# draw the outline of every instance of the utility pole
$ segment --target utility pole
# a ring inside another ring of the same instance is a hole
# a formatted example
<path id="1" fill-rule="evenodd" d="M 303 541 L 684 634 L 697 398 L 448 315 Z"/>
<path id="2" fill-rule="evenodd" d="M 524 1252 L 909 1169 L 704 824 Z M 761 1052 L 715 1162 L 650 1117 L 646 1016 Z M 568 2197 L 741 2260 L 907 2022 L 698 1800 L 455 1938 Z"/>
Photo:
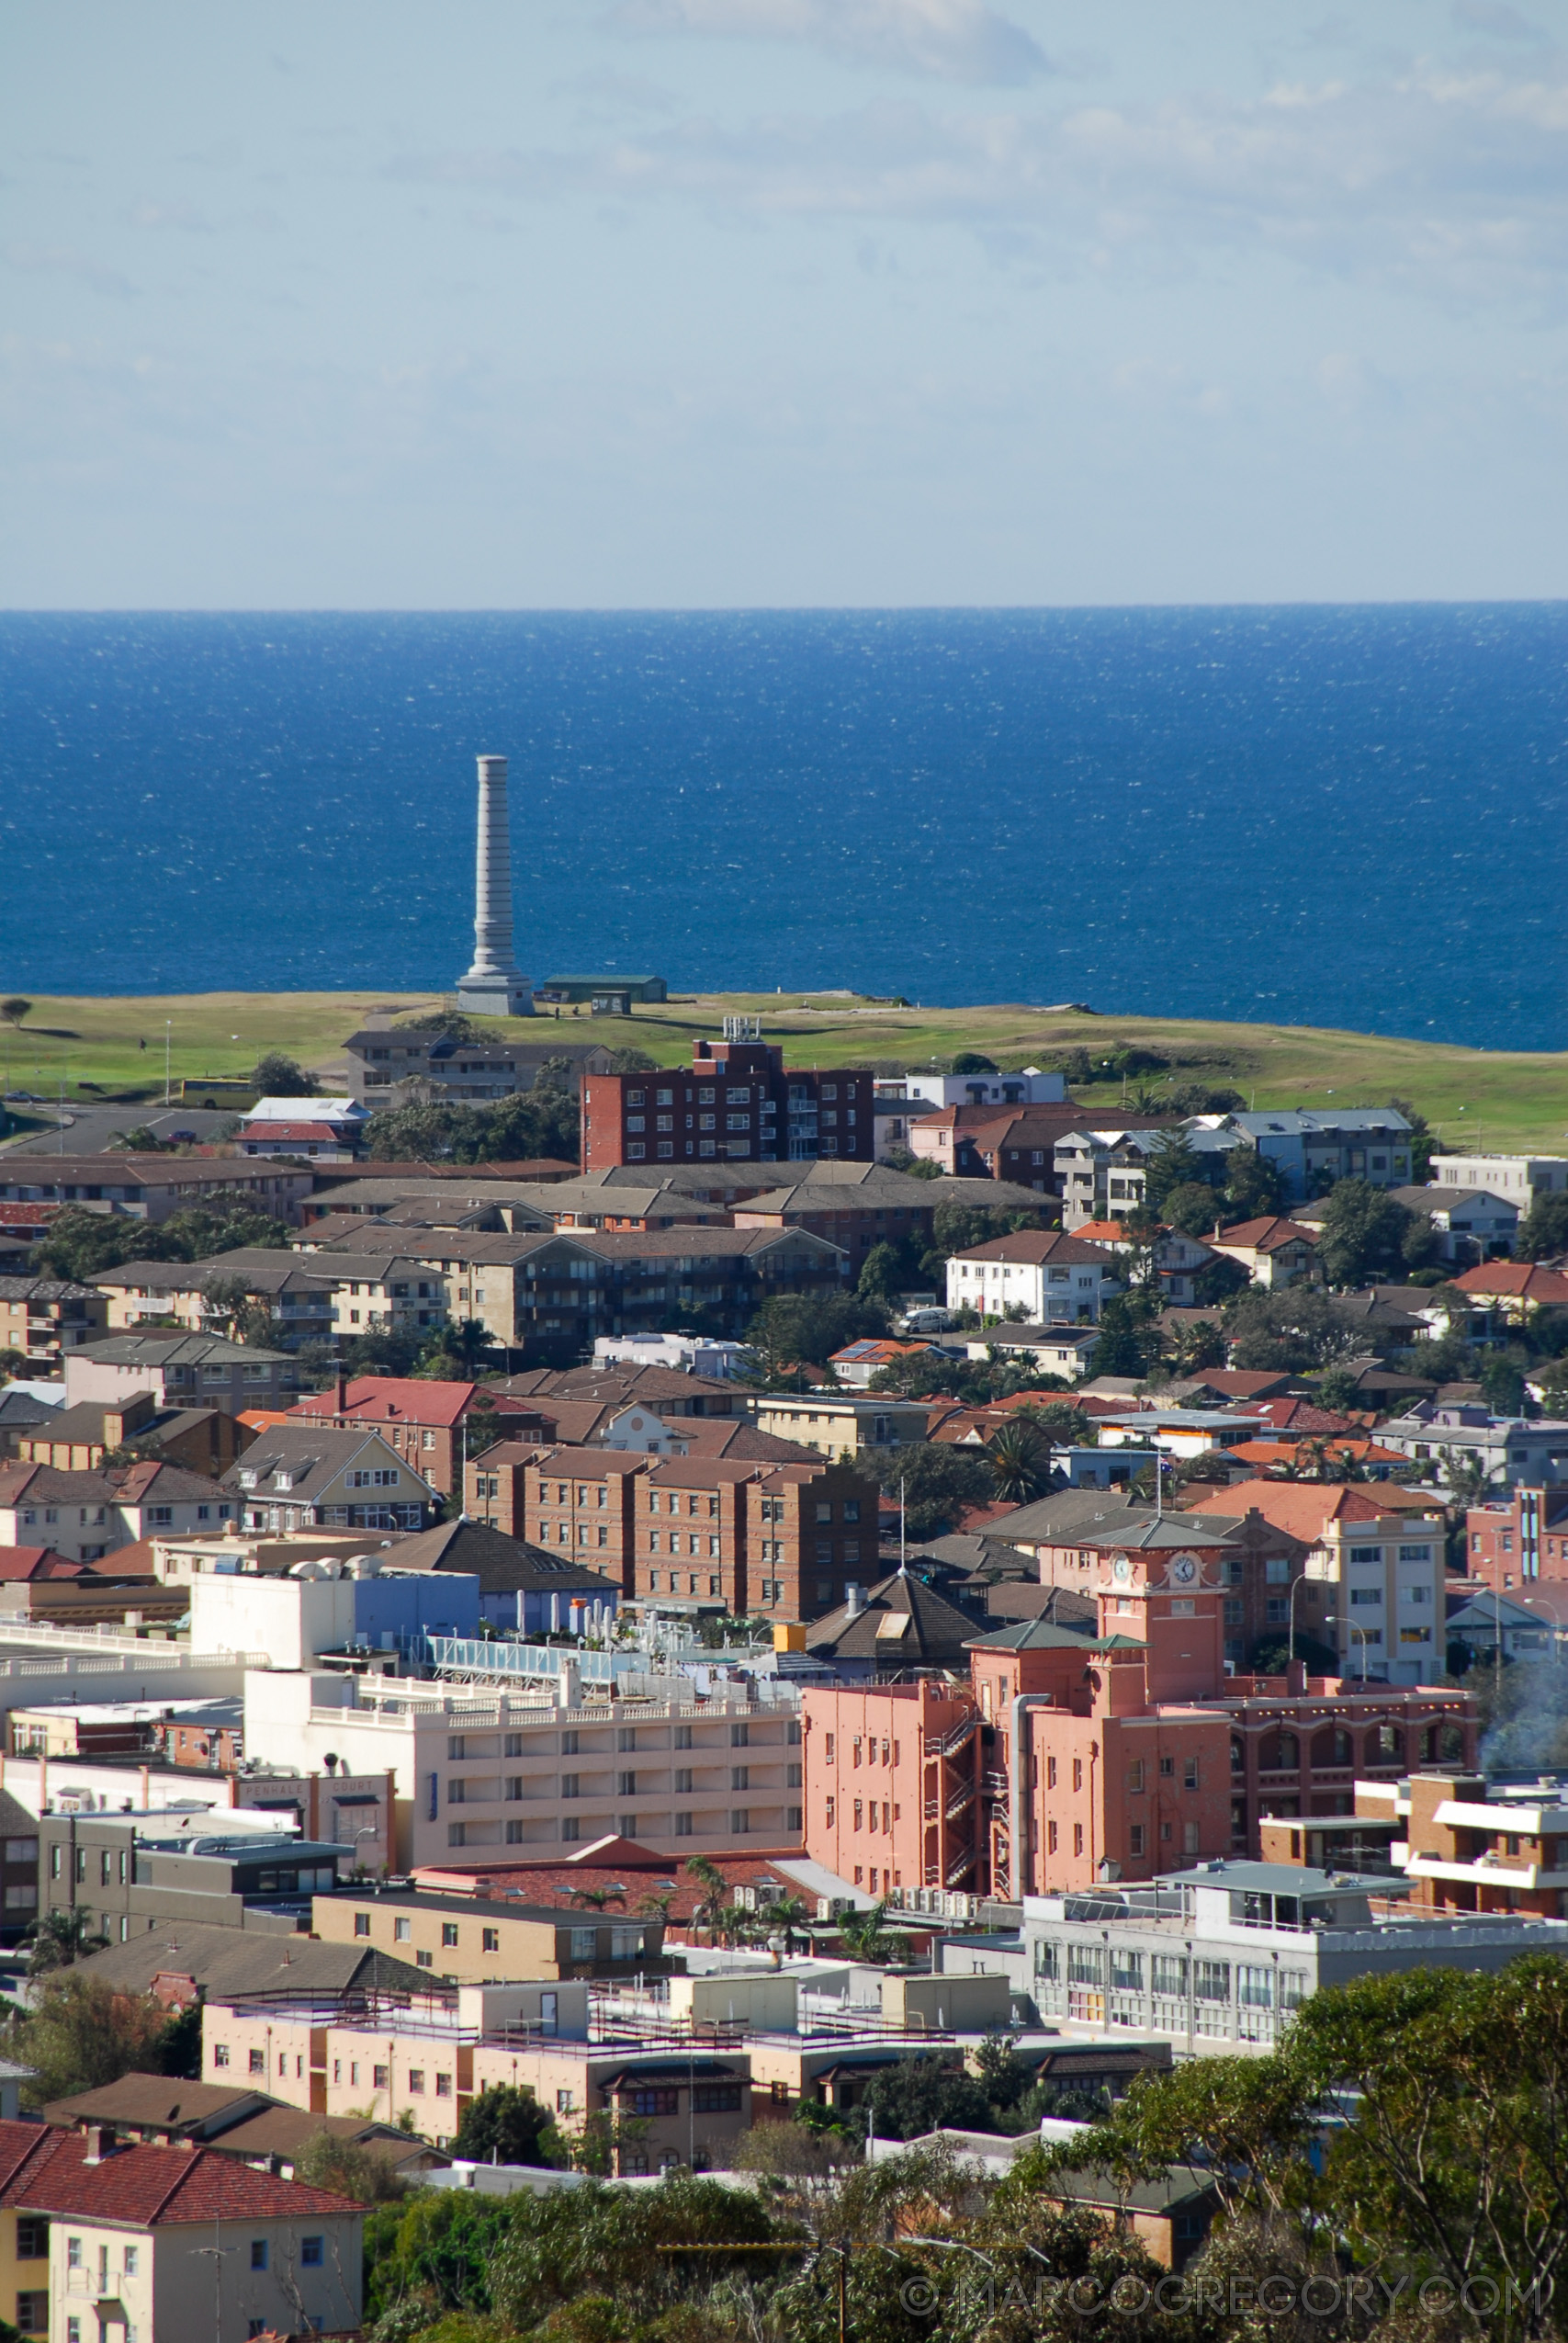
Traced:
<path id="1" fill-rule="evenodd" d="M 172 1019 L 165 1019 L 165 1085 L 164 1104 L 166 1108 L 172 1102 L 172 1086 L 171 1081 Z"/>

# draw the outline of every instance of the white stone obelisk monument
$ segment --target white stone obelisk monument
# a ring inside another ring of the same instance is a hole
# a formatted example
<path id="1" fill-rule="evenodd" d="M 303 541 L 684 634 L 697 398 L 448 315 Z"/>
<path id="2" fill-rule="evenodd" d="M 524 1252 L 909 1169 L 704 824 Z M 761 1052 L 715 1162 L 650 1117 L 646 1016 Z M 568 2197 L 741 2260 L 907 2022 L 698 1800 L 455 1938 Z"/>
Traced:
<path id="1" fill-rule="evenodd" d="M 467 1013 L 521 1017 L 535 1014 L 530 983 L 517 969 L 513 946 L 513 893 L 507 797 L 507 759 L 498 755 L 478 756 L 478 824 L 476 874 L 475 955 L 472 966 L 457 983 L 457 1006 Z"/>

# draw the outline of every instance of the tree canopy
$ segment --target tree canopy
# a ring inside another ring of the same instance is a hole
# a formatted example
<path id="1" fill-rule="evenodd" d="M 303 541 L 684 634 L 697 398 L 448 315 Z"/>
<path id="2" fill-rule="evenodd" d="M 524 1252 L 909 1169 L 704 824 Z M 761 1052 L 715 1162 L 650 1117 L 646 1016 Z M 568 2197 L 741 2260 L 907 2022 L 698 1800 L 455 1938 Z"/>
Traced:
<path id="1" fill-rule="evenodd" d="M 1424 1266 L 1436 1258 L 1438 1241 L 1427 1217 L 1412 1212 L 1389 1194 L 1359 1177 L 1347 1177 L 1334 1184 L 1324 1205 L 1319 1253 L 1326 1276 L 1335 1287 L 1353 1288 L 1379 1279 L 1400 1280 L 1409 1269 Z"/>
<path id="2" fill-rule="evenodd" d="M 1251 1286 L 1228 1307 L 1225 1321 L 1235 1364 L 1245 1370 L 1300 1373 L 1325 1366 L 1355 1353 L 1360 1340 L 1356 1323 L 1344 1307 L 1321 1289 L 1299 1285 L 1276 1293 Z"/>
<path id="3" fill-rule="evenodd" d="M 254 1066 L 251 1078 L 253 1086 L 261 1096 L 302 1097 L 315 1094 L 318 1087 L 314 1078 L 303 1070 L 295 1059 L 279 1051 L 271 1051 L 264 1054 Z"/>
<path id="4" fill-rule="evenodd" d="M 872 1467 L 884 1492 L 897 1499 L 903 1486 L 907 1533 L 909 1538 L 920 1541 L 946 1533 L 967 1507 L 987 1505 L 995 1500 L 995 1486 L 986 1450 L 979 1446 L 919 1442 L 876 1450 Z"/>
<path id="5" fill-rule="evenodd" d="M 286 1250 L 291 1233 L 285 1223 L 243 1205 L 214 1202 L 214 1205 L 184 1206 L 158 1224 L 97 1213 L 70 1204 L 58 1215 L 30 1259 L 36 1272 L 84 1282 L 128 1260 L 198 1261 L 243 1247 Z"/>

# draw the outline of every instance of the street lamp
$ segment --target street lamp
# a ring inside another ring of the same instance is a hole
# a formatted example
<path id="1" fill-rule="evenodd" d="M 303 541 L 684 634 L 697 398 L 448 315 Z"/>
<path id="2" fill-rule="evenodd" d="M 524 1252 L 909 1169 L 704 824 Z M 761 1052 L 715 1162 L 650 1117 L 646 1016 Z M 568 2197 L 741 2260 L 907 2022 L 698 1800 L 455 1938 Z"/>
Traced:
<path id="1" fill-rule="evenodd" d="M 1351 1618 L 1339 1619 L 1337 1614 L 1329 1614 L 1324 1621 L 1324 1625 L 1341 1624 L 1347 1627 L 1352 1636 L 1359 1635 L 1362 1640 L 1360 1681 L 1364 1684 L 1368 1681 L 1367 1666 L 1367 1648 L 1370 1642 L 1369 1633 Z"/>
<path id="2" fill-rule="evenodd" d="M 1289 1602 L 1289 1632 L 1288 1657 L 1289 1664 L 1293 1666 L 1295 1656 L 1294 1647 L 1295 1632 L 1295 1601 L 1302 1588 L 1308 1581 L 1304 1573 L 1292 1583 Z"/>

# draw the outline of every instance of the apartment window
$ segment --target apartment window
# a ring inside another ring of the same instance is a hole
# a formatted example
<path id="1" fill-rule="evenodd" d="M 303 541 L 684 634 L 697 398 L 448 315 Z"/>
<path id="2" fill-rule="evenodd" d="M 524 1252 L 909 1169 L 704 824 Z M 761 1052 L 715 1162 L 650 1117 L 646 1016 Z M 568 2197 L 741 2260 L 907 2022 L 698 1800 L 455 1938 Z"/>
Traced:
<path id="1" fill-rule="evenodd" d="M 412 2069 L 408 2071 L 407 2088 L 412 2095 L 424 2095 L 424 2069 Z"/>
<path id="2" fill-rule="evenodd" d="M 1144 1763 L 1142 1760 L 1133 1760 L 1128 1769 L 1127 1784 L 1130 1793 L 1142 1793 L 1145 1788 Z"/>
<path id="3" fill-rule="evenodd" d="M 556 2111 L 558 2114 L 571 2114 L 574 2111 L 574 2100 L 572 2091 L 569 2088 L 558 2088 L 556 2094 Z"/>
<path id="4" fill-rule="evenodd" d="M 254 2271 L 266 2271 L 269 2264 L 269 2247 L 267 2239 L 252 2239 L 250 2246 L 250 2269 Z"/>
<path id="5" fill-rule="evenodd" d="M 686 1811 L 677 1815 L 675 1818 L 675 1836 L 691 1836 L 694 1831 L 694 1820 L 690 1812 Z"/>
<path id="6" fill-rule="evenodd" d="M 423 1969 L 429 1969 L 434 1967 L 434 1952 L 422 1950 L 416 1952 L 416 1965 Z"/>
<path id="7" fill-rule="evenodd" d="M 404 1916 L 394 1919 L 394 1937 L 396 1941 L 404 1942 L 411 1941 L 412 1933 L 412 1920 Z"/>
<path id="8" fill-rule="evenodd" d="M 1196 1757 L 1190 1757 L 1184 1760 L 1184 1787 L 1189 1790 L 1196 1790 L 1199 1786 L 1199 1762 Z"/>
<path id="9" fill-rule="evenodd" d="M 562 1774 L 560 1794 L 563 1798 L 576 1799 L 580 1794 L 580 1776 L 576 1772 Z"/>
<path id="10" fill-rule="evenodd" d="M 688 1724 L 678 1724 L 675 1727 L 674 1747 L 679 1749 L 689 1749 L 693 1748 L 693 1727 Z M 829 1737 L 829 1754 L 831 1755 L 831 1746 Z"/>
<path id="11" fill-rule="evenodd" d="M 481 1948 L 484 1952 L 498 1953 L 500 1950 L 500 1939 L 499 1929 L 495 1927 L 484 1927 L 481 1931 Z"/>
<path id="12" fill-rule="evenodd" d="M 1145 1827 L 1142 1824 L 1134 1824 L 1130 1827 L 1129 1835 L 1129 1853 L 1136 1859 L 1144 1856 L 1145 1850 Z"/>
<path id="13" fill-rule="evenodd" d="M 320 2235 L 302 2237 L 300 2248 L 301 2267 L 320 2268 L 323 2266 L 324 2255 L 324 2239 Z"/>
<path id="14" fill-rule="evenodd" d="M 730 1742 L 732 1747 L 749 1747 L 749 1721 L 732 1722 L 730 1729 Z"/>
<path id="15" fill-rule="evenodd" d="M 253 2047 L 248 2053 L 248 2070 L 251 2075 L 265 2076 L 265 2058 L 264 2050 Z"/>
<path id="16" fill-rule="evenodd" d="M 597 1946 L 597 1933 L 595 1929 L 589 1927 L 570 1930 L 571 1960 L 592 1960 L 596 1957 Z"/>
<path id="17" fill-rule="evenodd" d="M 355 1915 L 354 1925 L 354 1933 L 356 1938 L 367 1938 L 370 1934 L 370 1917 L 368 1913 L 359 1912 Z"/>
<path id="18" fill-rule="evenodd" d="M 458 1927 L 456 1922 L 443 1922 L 441 1940 L 443 1947 L 456 1947 L 458 1942 Z"/>
<path id="19" fill-rule="evenodd" d="M 1080 1823 L 1074 1823 L 1074 1854 L 1080 1857 L 1084 1851 L 1084 1826 Z"/>
<path id="20" fill-rule="evenodd" d="M 216 2043 L 213 2046 L 213 2064 L 216 2068 L 227 2068 L 230 2065 L 230 2054 L 229 2045 Z"/>
<path id="21" fill-rule="evenodd" d="M 26 2335 L 40 2334 L 48 2327 L 48 2291 L 25 2291 L 17 2292 L 16 2324 L 19 2331 Z"/>
<path id="22" fill-rule="evenodd" d="M 389 2088 L 389 2067 L 384 2065 L 373 2065 L 373 2088 L 378 2091 Z"/>
<path id="23" fill-rule="evenodd" d="M 674 1788 L 676 1794 L 692 1794 L 694 1784 L 694 1773 L 692 1769 L 677 1769 L 674 1775 Z"/>
<path id="24" fill-rule="evenodd" d="M 1186 1854 L 1194 1855 L 1201 1851 L 1201 1829 L 1199 1824 L 1191 1821 L 1183 1825 L 1183 1848 Z"/>
<path id="25" fill-rule="evenodd" d="M 730 1826 L 732 1833 L 736 1835 L 747 1835 L 750 1831 L 750 1814 L 748 1810 L 731 1811 L 730 1817 Z"/>

